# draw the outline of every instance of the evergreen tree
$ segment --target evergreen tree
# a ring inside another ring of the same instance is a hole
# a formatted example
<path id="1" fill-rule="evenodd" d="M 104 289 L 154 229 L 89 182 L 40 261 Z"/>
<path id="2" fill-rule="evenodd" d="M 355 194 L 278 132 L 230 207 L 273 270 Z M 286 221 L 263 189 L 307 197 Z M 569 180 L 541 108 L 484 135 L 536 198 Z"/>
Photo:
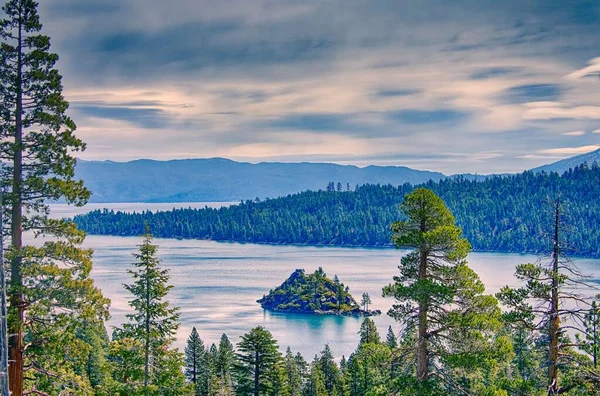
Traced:
<path id="1" fill-rule="evenodd" d="M 372 343 L 378 344 L 381 343 L 380 336 L 374 322 L 369 318 L 365 318 L 361 326 L 359 331 L 360 337 L 359 347 L 363 345 L 363 344 Z"/>
<path id="2" fill-rule="evenodd" d="M 394 349 L 398 347 L 398 341 L 396 335 L 395 335 L 391 326 L 389 326 L 386 338 L 386 344 L 390 349 Z"/>
<path id="3" fill-rule="evenodd" d="M 300 354 L 294 356 L 290 348 L 288 346 L 284 359 L 284 370 L 289 388 L 289 396 L 301 396 L 304 379 L 306 363 Z"/>
<path id="4" fill-rule="evenodd" d="M 428 189 L 420 188 L 407 195 L 401 207 L 407 219 L 392 224 L 393 240 L 397 247 L 413 247 L 414 251 L 403 257 L 399 267 L 401 275 L 394 277 L 395 283 L 384 288 L 383 296 L 395 298 L 396 302 L 388 313 L 409 331 L 417 331 L 415 380 L 419 392 L 433 392 L 430 376 L 436 360 L 442 359 L 452 365 L 473 365 L 482 348 L 487 348 L 485 334 L 499 326 L 500 311 L 495 297 L 483 295 L 484 286 L 477 276 L 467 265 L 465 260 L 470 248 L 469 242 L 461 237 L 461 229 L 455 225 L 454 217 L 437 195 Z M 469 339 L 479 341 L 471 343 Z"/>
<path id="5" fill-rule="evenodd" d="M 334 390 L 340 388 L 341 384 L 341 378 L 339 369 L 335 361 L 331 350 L 328 344 L 326 344 L 318 359 L 319 366 L 320 370 L 323 374 L 326 391 L 330 395 L 334 394 Z"/>
<path id="6" fill-rule="evenodd" d="M 310 367 L 310 371 L 308 379 L 306 383 L 302 392 L 303 396 L 328 396 L 328 394 L 325 383 L 325 378 L 324 374 L 321 369 L 319 358 L 316 355 Z"/>
<path id="7" fill-rule="evenodd" d="M 233 388 L 232 379 L 232 370 L 234 366 L 235 362 L 235 353 L 233 345 L 230 341 L 226 334 L 222 334 L 219 344 L 218 351 L 216 368 L 216 372 L 220 379 L 222 386 L 229 388 Z"/>
<path id="8" fill-rule="evenodd" d="M 184 354 L 185 356 L 185 373 L 187 380 L 191 382 L 194 386 L 196 396 L 208 394 L 208 387 L 209 375 L 207 358 L 206 354 L 207 354 L 203 341 L 200 337 L 195 327 L 193 327 L 192 331 L 187 341 Z"/>
<path id="9" fill-rule="evenodd" d="M 237 345 L 238 350 L 236 367 L 238 382 L 238 387 L 237 392 L 241 395 L 253 395 L 255 396 L 264 395 L 271 389 L 273 384 L 269 380 L 269 374 L 281 362 L 281 356 L 276 342 L 269 331 L 262 327 L 258 326 L 242 336 L 241 340 Z"/>
<path id="10" fill-rule="evenodd" d="M 600 308 L 597 303 L 597 300 L 594 300 L 584 318 L 584 337 L 582 349 L 592 357 L 592 361 L 594 368 L 598 368 L 598 353 L 600 346 Z"/>
<path id="11" fill-rule="evenodd" d="M 578 325 L 584 321 L 584 313 L 581 309 L 570 306 L 570 300 L 585 304 L 585 299 L 573 289 L 582 287 L 586 284 L 579 279 L 582 275 L 573 263 L 565 255 L 566 238 L 562 232 L 566 225 L 561 200 L 551 201 L 552 251 L 550 262 L 542 262 L 522 264 L 517 266 L 515 276 L 525 285 L 517 288 L 506 286 L 497 295 L 500 300 L 510 310 L 505 314 L 507 322 L 533 332 L 538 332 L 544 335 L 546 342 L 548 365 L 547 379 L 548 393 L 553 394 L 563 393 L 576 387 L 584 379 L 571 377 L 571 381 L 565 381 L 562 371 L 567 371 L 575 366 L 576 359 L 572 346 L 565 333 L 567 328 L 577 329 L 580 333 L 583 329 Z"/>
<path id="12" fill-rule="evenodd" d="M 91 269 L 91 252 L 79 249 L 84 237 L 69 221 L 48 219 L 48 202 L 63 199 L 70 204 L 83 205 L 90 196 L 81 181 L 74 180 L 75 153 L 84 149 L 86 145 L 74 135 L 75 124 L 66 114 L 68 105 L 62 94 L 61 77 L 55 66 L 59 56 L 50 52 L 50 38 L 40 33 L 42 28 L 37 11 L 37 2 L 30 0 L 9 0 L 3 8 L 4 19 L 0 21 L 0 69 L 1 157 L 10 161 L 2 168 L 0 184 L 6 191 L 3 198 L 6 213 L 4 235 L 9 232 L 10 244 L 6 257 L 10 270 L 8 282 L 9 308 L 8 324 L 9 342 L 9 374 L 10 390 L 13 396 L 22 396 L 25 390 L 53 393 L 62 392 L 89 393 L 91 384 L 82 374 L 93 346 L 75 334 L 83 334 L 84 323 L 94 326 L 106 319 L 108 302 L 94 286 L 89 276 Z M 24 232 L 49 237 L 34 246 L 25 246 L 23 241 Z M 24 378 L 25 366 L 29 374 Z"/>
<path id="13" fill-rule="evenodd" d="M 368 311 L 369 306 L 372 302 L 370 297 L 368 293 L 367 294 L 366 292 L 362 294 L 361 305 L 362 305 L 364 310 L 367 311 Z"/>
<path id="14" fill-rule="evenodd" d="M 170 348 L 179 325 L 178 321 L 179 317 L 178 308 L 172 308 L 165 299 L 172 286 L 168 285 L 169 276 L 168 270 L 160 268 L 160 261 L 156 256 L 157 246 L 153 244 L 149 228 L 147 227 L 143 242 L 139 247 L 139 252 L 133 254 L 136 260 L 133 264 L 134 270 L 128 270 L 133 279 L 133 283 L 125 286 L 126 290 L 130 292 L 134 297 L 128 304 L 134 309 L 134 313 L 126 315 L 129 321 L 123 327 L 123 336 L 137 340 L 143 345 L 144 357 L 144 367 L 143 388 L 146 395 L 167 392 L 173 392 L 177 390 L 165 388 L 165 383 L 158 382 L 159 376 L 167 375 L 170 381 L 178 381 L 183 375 L 181 369 L 183 365 L 183 359 Z M 167 368 L 171 369 L 170 373 Z"/>

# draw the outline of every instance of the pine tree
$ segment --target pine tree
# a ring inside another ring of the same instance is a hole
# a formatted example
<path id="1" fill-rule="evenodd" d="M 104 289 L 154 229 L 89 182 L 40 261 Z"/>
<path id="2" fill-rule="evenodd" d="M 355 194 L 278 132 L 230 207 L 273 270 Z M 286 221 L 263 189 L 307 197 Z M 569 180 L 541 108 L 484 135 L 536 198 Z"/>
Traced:
<path id="1" fill-rule="evenodd" d="M 144 352 L 144 367 L 143 388 L 146 395 L 159 393 L 163 391 L 165 384 L 157 381 L 159 376 L 163 376 L 168 371 L 164 369 L 167 364 L 172 369 L 168 376 L 173 381 L 177 381 L 183 374 L 177 366 L 177 360 L 183 366 L 182 358 L 169 349 L 174 339 L 175 333 L 179 326 L 178 321 L 179 317 L 178 308 L 172 308 L 165 299 L 172 286 L 168 285 L 169 276 L 168 270 L 160 268 L 160 261 L 156 256 L 157 246 L 153 244 L 149 228 L 147 227 L 143 242 L 139 247 L 139 253 L 133 253 L 136 260 L 133 264 L 134 270 L 127 270 L 133 278 L 133 283 L 125 286 L 126 290 L 130 292 L 134 298 L 128 303 L 136 312 L 126 315 L 129 321 L 123 327 L 123 336 L 137 340 L 142 343 Z"/>
<path id="2" fill-rule="evenodd" d="M 272 385 L 268 378 L 269 374 L 281 362 L 281 355 L 278 349 L 277 342 L 267 330 L 263 326 L 258 326 L 242 336 L 241 340 L 237 345 L 238 350 L 236 367 L 238 383 L 238 392 L 244 394 L 258 396 L 267 392 L 271 389 Z"/>
<path id="3" fill-rule="evenodd" d="M 369 343 L 373 343 L 377 344 L 381 343 L 380 336 L 374 322 L 369 318 L 365 318 L 363 322 L 359 331 L 360 337 L 359 347 L 365 344 Z"/>
<path id="4" fill-rule="evenodd" d="M 388 331 L 386 338 L 386 344 L 390 349 L 394 349 L 398 347 L 398 341 L 396 336 L 391 326 L 389 326 Z"/>
<path id="5" fill-rule="evenodd" d="M 454 366 L 471 364 L 481 350 L 490 344 L 486 342 L 470 343 L 469 339 L 486 341 L 485 334 L 499 326 L 500 311 L 495 297 L 483 295 L 484 286 L 477 276 L 467 265 L 465 260 L 470 248 L 469 242 L 461 237 L 462 230 L 455 225 L 454 217 L 439 197 L 429 189 L 420 188 L 405 196 L 401 208 L 407 219 L 392 224 L 393 240 L 397 247 L 413 247 L 414 251 L 403 257 L 399 267 L 401 275 L 394 277 L 395 283 L 384 288 L 383 296 L 395 298 L 396 302 L 388 312 L 393 318 L 402 323 L 407 332 L 417 331 L 416 361 L 416 379 L 419 392 L 433 392 L 430 388 L 433 384 L 429 379 L 434 361 L 439 359 L 452 360 Z"/>
<path id="6" fill-rule="evenodd" d="M 284 366 L 284 372 L 287 378 L 287 382 L 290 390 L 289 395 L 292 396 L 301 396 L 301 393 L 304 382 L 304 372 L 306 363 L 301 355 L 294 356 L 289 346 L 285 353 L 283 368 Z M 300 362 L 298 359 L 299 357 L 301 360 Z"/>
<path id="7" fill-rule="evenodd" d="M 194 326 L 187 342 L 184 353 L 186 366 L 185 371 L 186 378 L 194 385 L 195 393 L 198 396 L 207 394 L 208 390 L 208 382 L 209 378 L 208 373 L 208 365 L 205 346 L 203 341 L 200 337 L 195 327 Z"/>
<path id="8" fill-rule="evenodd" d="M 506 286 L 497 294 L 498 298 L 509 310 L 505 315 L 506 321 L 516 327 L 521 327 L 531 332 L 539 332 L 545 336 L 548 356 L 547 386 L 549 394 L 565 393 L 577 386 L 581 380 L 576 378 L 569 381 L 563 381 L 562 375 L 564 371 L 575 368 L 577 359 L 574 358 L 573 343 L 567 340 L 566 329 L 575 329 L 580 332 L 585 331 L 580 324 L 585 322 L 585 311 L 577 307 L 573 308 L 568 303 L 572 301 L 585 304 L 585 298 L 575 289 L 587 286 L 581 279 L 582 275 L 575 265 L 565 255 L 567 241 L 562 232 L 566 226 L 563 210 L 563 204 L 559 198 L 551 202 L 552 233 L 551 231 L 552 252 L 549 262 L 528 263 L 517 265 L 515 276 L 524 283 L 522 287 L 513 288 Z"/>
<path id="9" fill-rule="evenodd" d="M 594 300 L 584 318 L 584 341 L 582 349 L 592 357 L 592 362 L 595 369 L 598 365 L 598 353 L 600 346 L 600 308 L 597 303 L 597 300 Z"/>
<path id="10" fill-rule="evenodd" d="M 10 243 L 6 258 L 10 261 L 9 298 L 9 379 L 12 396 L 21 396 L 26 388 L 51 393 L 72 391 L 81 394 L 89 391 L 89 380 L 81 376 L 92 346 L 75 335 L 82 324 L 101 323 L 107 315 L 108 302 L 94 286 L 89 276 L 91 269 L 91 252 L 79 248 L 84 237 L 71 222 L 48 219 L 48 202 L 63 199 L 70 204 L 83 205 L 90 196 L 81 181 L 73 180 L 76 161 L 72 154 L 85 149 L 85 144 L 74 135 L 75 123 L 66 114 L 68 104 L 63 97 L 61 77 L 55 67 L 59 56 L 50 52 L 50 38 L 40 33 L 42 28 L 37 11 L 38 4 L 33 0 L 9 0 L 3 8 L 4 18 L 0 23 L 0 34 L 2 41 L 0 48 L 0 112 L 1 156 L 10 161 L 2 170 L 0 183 L 7 192 L 2 203 L 10 214 L 5 225 L 9 225 Z M 26 231 L 49 237 L 35 247 L 23 245 L 23 236 Z M 28 378 L 24 381 L 24 367 L 28 367 Z"/>
<path id="11" fill-rule="evenodd" d="M 326 344 L 318 359 L 319 366 L 320 370 L 323 374 L 324 378 L 325 387 L 329 395 L 333 394 L 335 388 L 339 388 L 341 379 L 339 368 L 335 362 L 332 352 L 328 344 Z"/>
<path id="12" fill-rule="evenodd" d="M 319 358 L 316 355 L 310 367 L 310 372 L 306 383 L 302 392 L 303 396 L 328 396 L 328 394 L 325 383 L 325 376 L 321 369 Z"/>
<path id="13" fill-rule="evenodd" d="M 364 310 L 367 311 L 368 311 L 369 306 L 372 302 L 370 297 L 368 293 L 367 294 L 366 292 L 362 294 L 361 305 L 362 305 Z"/>
<path id="14" fill-rule="evenodd" d="M 223 385 L 229 388 L 233 388 L 232 379 L 232 370 L 234 366 L 235 362 L 235 353 L 233 345 L 230 341 L 226 334 L 222 334 L 219 344 L 218 351 L 216 368 L 216 372 L 220 379 Z"/>

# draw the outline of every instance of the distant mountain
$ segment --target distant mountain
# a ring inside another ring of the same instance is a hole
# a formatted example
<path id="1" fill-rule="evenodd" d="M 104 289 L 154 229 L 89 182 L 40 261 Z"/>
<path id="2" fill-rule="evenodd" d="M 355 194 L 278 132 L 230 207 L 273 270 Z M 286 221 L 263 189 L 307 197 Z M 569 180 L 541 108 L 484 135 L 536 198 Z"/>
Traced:
<path id="1" fill-rule="evenodd" d="M 254 164 L 234 161 L 222 158 L 158 161 L 145 159 L 128 162 L 98 161 L 87 161 L 79 160 L 76 169 L 76 177 L 84 180 L 86 185 L 92 192 L 91 202 L 103 203 L 112 202 L 177 202 L 234 201 L 258 198 L 274 198 L 302 191 L 325 189 L 329 182 L 341 183 L 344 192 L 349 184 L 351 190 L 357 185 L 372 183 L 399 185 L 404 183 L 419 184 L 430 180 L 437 181 L 447 177 L 441 173 L 417 170 L 399 166 L 369 166 L 361 168 L 355 166 L 326 163 L 262 163 Z"/>
<path id="2" fill-rule="evenodd" d="M 600 148 L 598 150 L 568 158 L 546 165 L 536 168 L 532 169 L 533 172 L 539 172 L 543 171 L 548 172 L 556 172 L 561 174 L 570 169 L 580 165 L 587 162 L 590 166 L 594 161 L 600 163 Z"/>

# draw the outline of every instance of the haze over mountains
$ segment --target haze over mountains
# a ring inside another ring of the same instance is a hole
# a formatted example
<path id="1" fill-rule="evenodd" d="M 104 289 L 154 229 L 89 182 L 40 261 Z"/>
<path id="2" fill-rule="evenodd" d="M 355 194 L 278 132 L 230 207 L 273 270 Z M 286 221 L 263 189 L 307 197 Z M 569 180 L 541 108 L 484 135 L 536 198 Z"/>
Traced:
<path id="1" fill-rule="evenodd" d="M 437 181 L 450 177 L 439 172 L 424 171 L 398 166 L 369 166 L 362 168 L 350 165 L 341 165 L 329 163 L 262 163 L 254 164 L 234 161 L 220 158 L 159 161 L 143 159 L 127 162 L 97 161 L 78 161 L 76 176 L 84 180 L 87 186 L 92 192 L 91 202 L 101 203 L 114 202 L 189 202 L 234 201 L 258 198 L 273 198 L 302 191 L 325 189 L 329 182 L 342 183 L 342 190 L 369 183 L 400 185 L 404 183 L 419 184 L 430 180 Z M 600 149 L 593 152 L 567 159 L 535 169 L 533 171 L 556 171 L 560 173 L 584 162 L 592 163 L 595 159 L 600 161 Z M 483 176 L 471 175 L 463 175 L 468 178 L 478 178 Z"/>

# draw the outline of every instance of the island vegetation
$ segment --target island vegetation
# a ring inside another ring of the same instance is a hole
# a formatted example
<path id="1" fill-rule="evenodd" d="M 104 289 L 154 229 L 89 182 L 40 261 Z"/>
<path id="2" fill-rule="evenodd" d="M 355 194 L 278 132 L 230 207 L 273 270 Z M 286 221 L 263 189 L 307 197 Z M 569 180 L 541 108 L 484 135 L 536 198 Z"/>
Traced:
<path id="1" fill-rule="evenodd" d="M 278 312 L 314 314 L 325 315 L 369 316 L 382 314 L 380 310 L 368 311 L 370 300 L 368 294 L 363 294 L 363 309 L 351 295 L 348 287 L 343 284 L 336 274 L 333 279 L 329 279 L 321 267 L 313 273 L 307 275 L 303 269 L 298 269 L 292 273 L 288 279 L 279 286 L 257 301 L 263 308 Z"/>
<path id="2" fill-rule="evenodd" d="M 85 215 L 76 216 L 74 220 L 78 227 L 90 234 L 128 236 L 142 235 L 146 223 L 150 224 L 155 236 L 165 238 L 188 238 L 251 243 L 384 247 L 392 247 L 390 225 L 404 215 L 398 207 L 405 196 L 419 186 L 407 184 L 398 186 L 384 185 L 364 185 L 352 191 L 337 190 L 331 187 L 323 191 L 310 191 L 263 201 L 246 201 L 230 207 L 197 209 L 175 209 L 171 211 L 132 213 L 108 210 L 97 210 Z M 420 186 L 434 191 L 454 213 L 458 225 L 462 228 L 474 251 L 491 251 L 539 254 L 551 248 L 546 237 L 547 231 L 542 225 L 549 224 L 552 214 L 547 208 L 548 198 L 560 195 L 573 227 L 566 245 L 572 255 L 582 257 L 600 257 L 600 201 L 600 167 L 595 163 L 581 165 L 563 174 L 526 172 L 515 175 L 490 177 L 480 181 L 458 178 L 426 183 Z"/>

